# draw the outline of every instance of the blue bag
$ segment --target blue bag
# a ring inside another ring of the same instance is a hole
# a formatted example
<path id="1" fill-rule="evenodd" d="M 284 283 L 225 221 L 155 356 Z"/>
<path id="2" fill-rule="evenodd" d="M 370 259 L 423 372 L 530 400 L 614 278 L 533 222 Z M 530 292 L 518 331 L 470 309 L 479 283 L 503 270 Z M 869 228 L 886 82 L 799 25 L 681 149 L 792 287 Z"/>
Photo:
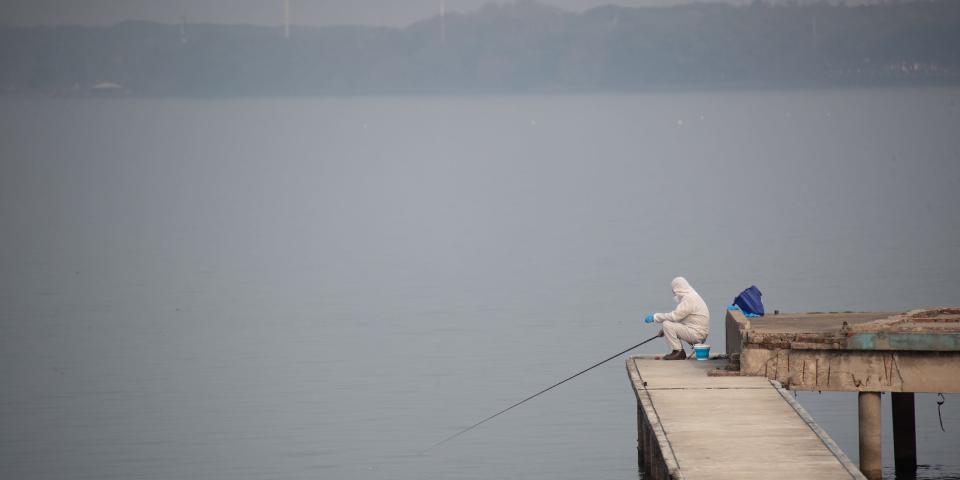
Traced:
<path id="1" fill-rule="evenodd" d="M 761 299 L 762 294 L 756 286 L 751 286 L 743 291 L 735 298 L 734 303 L 735 305 L 739 306 L 742 311 L 749 316 L 749 314 L 754 314 L 758 316 L 764 316 L 764 308 Z"/>

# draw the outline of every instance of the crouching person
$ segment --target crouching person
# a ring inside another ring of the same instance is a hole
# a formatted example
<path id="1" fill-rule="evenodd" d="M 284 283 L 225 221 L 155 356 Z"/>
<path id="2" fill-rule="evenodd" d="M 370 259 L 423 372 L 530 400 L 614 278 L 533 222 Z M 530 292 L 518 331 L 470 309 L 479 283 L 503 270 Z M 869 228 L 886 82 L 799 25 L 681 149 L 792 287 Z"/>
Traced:
<path id="1" fill-rule="evenodd" d="M 663 357 L 664 360 L 681 360 L 687 358 L 681 340 L 690 344 L 703 343 L 709 334 L 709 310 L 701 297 L 683 277 L 676 277 L 671 283 L 674 299 L 679 303 L 673 312 L 667 313 L 656 313 L 648 315 L 645 319 L 646 324 L 656 322 L 662 324 L 662 335 L 671 348 L 671 352 Z"/>

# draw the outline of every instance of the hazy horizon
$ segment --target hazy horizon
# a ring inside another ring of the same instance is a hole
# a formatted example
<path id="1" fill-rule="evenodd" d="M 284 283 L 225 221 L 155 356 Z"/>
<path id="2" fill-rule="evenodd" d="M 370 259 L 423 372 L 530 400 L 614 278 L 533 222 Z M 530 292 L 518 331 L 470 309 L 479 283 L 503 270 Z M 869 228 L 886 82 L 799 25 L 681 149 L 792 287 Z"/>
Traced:
<path id="1" fill-rule="evenodd" d="M 11 0 L 6 3 L 0 26 L 28 26 L 69 24 L 92 25 L 109 25 L 126 21 L 150 21 L 162 23 L 179 23 L 183 17 L 193 23 L 280 25 L 284 23 L 284 0 L 207 0 L 164 2 L 154 2 L 147 0 L 91 0 L 80 2 L 61 0 Z M 319 0 L 308 2 L 290 0 L 291 24 L 306 26 L 359 25 L 401 27 L 439 14 L 443 0 L 406 0 L 400 1 L 378 0 Z M 737 5 L 748 4 L 748 0 L 536 0 L 541 4 L 553 6 L 569 11 L 578 12 L 605 5 L 614 5 L 628 7 L 648 7 L 681 5 L 695 3 L 723 3 Z M 451 13 L 465 13 L 474 11 L 489 3 L 502 4 L 512 2 L 489 0 L 446 0 L 446 12 Z M 846 4 L 871 3 L 867 0 L 844 0 Z"/>
<path id="2" fill-rule="evenodd" d="M 111 95 L 194 96 L 285 94 L 308 95 L 509 92 L 625 91 L 646 88 L 712 86 L 960 84 L 960 65 L 956 61 L 960 4 L 947 0 L 891 6 L 850 7 L 810 6 L 805 2 L 781 7 L 700 5 L 681 8 L 601 8 L 579 13 L 530 1 L 482 8 L 467 14 L 423 20 L 408 27 L 319 27 L 236 26 L 190 22 L 187 29 L 175 24 L 139 23 L 110 27 L 0 28 L 0 93 L 7 95 L 73 95 L 108 94 L 94 86 L 112 86 Z"/>

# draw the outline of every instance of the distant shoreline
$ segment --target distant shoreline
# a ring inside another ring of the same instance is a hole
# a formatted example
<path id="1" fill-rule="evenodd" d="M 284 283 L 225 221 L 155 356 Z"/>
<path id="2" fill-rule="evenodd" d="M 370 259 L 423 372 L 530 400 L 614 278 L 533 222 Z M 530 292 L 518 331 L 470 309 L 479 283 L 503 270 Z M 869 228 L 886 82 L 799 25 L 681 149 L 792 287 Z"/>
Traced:
<path id="1" fill-rule="evenodd" d="M 265 96 L 367 96 L 622 93 L 674 90 L 960 85 L 960 2 L 949 0 L 848 7 L 821 3 L 795 6 L 695 4 L 678 7 L 599 7 L 577 14 L 527 1 L 489 6 L 472 13 L 429 18 L 402 28 L 348 26 L 295 28 L 289 36 L 279 27 L 127 22 L 108 27 L 0 27 L 0 95 L 117 97 L 121 96 L 205 98 Z"/>
<path id="2" fill-rule="evenodd" d="M 128 100 L 132 99 L 149 100 L 222 100 L 245 99 L 314 99 L 415 98 L 441 98 L 446 97 L 469 98 L 504 97 L 569 96 L 641 95 L 654 94 L 722 93 L 800 91 L 885 90 L 944 88 L 960 88 L 960 78 L 947 81 L 851 83 L 798 84 L 714 85 L 648 86 L 629 89 L 609 90 L 571 90 L 491 91 L 404 92 L 319 93 L 286 94 L 282 93 L 177 95 L 152 95 L 135 93 L 112 95 L 29 92 L 0 93 L 0 99 L 49 100 L 70 100 L 75 99 L 98 100 Z"/>

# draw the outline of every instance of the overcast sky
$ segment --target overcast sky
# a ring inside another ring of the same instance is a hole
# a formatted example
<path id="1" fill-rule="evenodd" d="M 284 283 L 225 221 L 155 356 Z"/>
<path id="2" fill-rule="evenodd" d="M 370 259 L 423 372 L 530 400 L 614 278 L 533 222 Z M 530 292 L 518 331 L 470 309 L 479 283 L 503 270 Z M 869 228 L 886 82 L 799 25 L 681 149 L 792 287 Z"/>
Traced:
<path id="1" fill-rule="evenodd" d="M 283 0 L 0 0 L 0 23 L 10 25 L 59 24 L 111 24 L 126 20 L 148 20 L 162 22 L 178 22 L 182 15 L 192 22 L 238 23 L 278 25 L 283 23 Z M 347 24 L 384 25 L 401 26 L 439 13 L 442 0 L 291 0 L 292 23 L 314 25 Z M 568 10 L 580 11 L 599 5 L 614 4 L 628 6 L 650 6 L 688 3 L 693 0 L 541 0 L 541 3 L 558 6 Z M 491 0 L 447 0 L 447 11 L 472 11 Z M 741 3 L 747 0 L 725 0 L 730 3 Z"/>

